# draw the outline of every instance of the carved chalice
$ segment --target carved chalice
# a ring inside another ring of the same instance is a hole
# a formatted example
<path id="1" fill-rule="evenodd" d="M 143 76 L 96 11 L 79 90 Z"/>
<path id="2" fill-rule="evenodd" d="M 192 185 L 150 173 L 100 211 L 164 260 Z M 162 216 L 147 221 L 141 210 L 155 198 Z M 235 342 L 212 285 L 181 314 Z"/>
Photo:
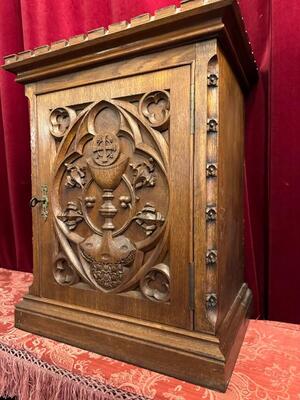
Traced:
<path id="1" fill-rule="evenodd" d="M 83 257 L 91 264 L 91 274 L 99 286 L 106 290 L 110 290 L 120 285 L 124 279 L 126 270 L 135 259 L 136 249 L 129 239 L 124 236 L 120 236 L 113 238 L 112 234 L 115 228 L 113 221 L 117 211 L 112 202 L 114 197 L 113 191 L 118 187 L 130 159 L 120 152 L 120 150 L 117 136 L 110 133 L 97 134 L 94 140 L 95 143 L 92 157 L 87 160 L 87 164 L 93 179 L 103 192 L 103 202 L 99 210 L 100 214 L 104 217 L 104 223 L 102 226 L 103 236 L 94 234 L 81 243 L 81 250 Z"/>

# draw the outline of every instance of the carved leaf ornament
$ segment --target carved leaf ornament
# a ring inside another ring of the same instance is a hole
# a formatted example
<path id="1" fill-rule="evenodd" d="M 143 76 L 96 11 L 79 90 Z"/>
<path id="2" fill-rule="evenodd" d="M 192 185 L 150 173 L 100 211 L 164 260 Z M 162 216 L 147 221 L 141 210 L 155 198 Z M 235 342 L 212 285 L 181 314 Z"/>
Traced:
<path id="1" fill-rule="evenodd" d="M 52 196 L 51 202 L 53 209 L 55 228 L 61 251 L 54 268 L 54 278 L 59 284 L 68 285 L 81 281 L 98 290 L 108 293 L 120 293 L 133 290 L 137 290 L 148 299 L 155 301 L 169 301 L 170 293 L 170 274 L 169 267 L 161 263 L 167 255 L 168 231 L 167 227 L 169 200 L 168 171 L 168 142 L 155 127 L 167 129 L 170 108 L 168 92 L 162 91 L 142 95 L 138 108 L 128 101 L 112 99 L 96 102 L 86 107 L 75 118 L 73 110 L 67 107 L 60 107 L 50 112 L 50 134 L 61 141 L 55 160 Z M 162 190 L 167 201 L 160 202 Z"/>

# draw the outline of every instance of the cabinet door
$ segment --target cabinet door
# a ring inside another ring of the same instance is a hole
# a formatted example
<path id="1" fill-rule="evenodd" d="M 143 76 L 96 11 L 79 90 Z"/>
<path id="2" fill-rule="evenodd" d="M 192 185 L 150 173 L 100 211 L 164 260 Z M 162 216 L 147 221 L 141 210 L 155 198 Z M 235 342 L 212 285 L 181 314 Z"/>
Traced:
<path id="1" fill-rule="evenodd" d="M 191 315 L 189 309 L 189 284 L 188 267 L 192 250 L 191 223 L 192 173 L 191 169 L 192 139 L 190 132 L 190 65 L 82 86 L 37 96 L 39 164 L 39 185 L 47 185 L 49 194 L 49 214 L 47 220 L 39 219 L 39 267 L 41 279 L 41 296 L 70 304 L 100 311 L 111 312 L 186 328 L 191 328 Z"/>

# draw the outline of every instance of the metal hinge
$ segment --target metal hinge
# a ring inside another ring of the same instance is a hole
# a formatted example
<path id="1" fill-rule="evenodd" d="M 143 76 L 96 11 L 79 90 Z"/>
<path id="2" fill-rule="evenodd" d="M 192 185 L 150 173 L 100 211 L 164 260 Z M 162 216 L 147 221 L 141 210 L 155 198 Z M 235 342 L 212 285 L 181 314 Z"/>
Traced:
<path id="1" fill-rule="evenodd" d="M 190 262 L 188 268 L 189 266 L 189 304 L 190 310 L 195 310 L 195 266 L 194 262 Z"/>

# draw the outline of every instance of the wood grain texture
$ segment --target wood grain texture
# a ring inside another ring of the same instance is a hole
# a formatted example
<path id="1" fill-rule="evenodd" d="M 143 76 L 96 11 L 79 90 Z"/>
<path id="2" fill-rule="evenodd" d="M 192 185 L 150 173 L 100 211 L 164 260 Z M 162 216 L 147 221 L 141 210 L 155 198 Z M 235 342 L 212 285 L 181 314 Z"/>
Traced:
<path id="1" fill-rule="evenodd" d="M 184 1 L 180 8 L 168 7 L 157 11 L 153 17 L 147 14 L 109 26 L 108 31 L 102 28 L 19 55 L 7 57 L 5 68 L 16 73 L 18 81 L 27 82 L 26 93 L 30 103 L 31 129 L 33 205 L 38 204 L 33 211 L 34 281 L 29 293 L 16 308 L 16 325 L 21 328 L 202 385 L 225 391 L 245 332 L 252 293 L 243 282 L 243 170 L 244 92 L 255 77 L 255 65 L 244 33 L 236 4 L 230 0 L 204 2 L 200 1 Z"/>
<path id="2" fill-rule="evenodd" d="M 190 175 L 190 164 L 186 163 L 184 167 L 177 161 L 182 156 L 186 159 L 190 159 L 190 118 L 180 118 L 181 113 L 189 114 L 190 76 L 190 65 L 160 72 L 143 75 L 139 81 L 134 77 L 128 77 L 121 87 L 118 81 L 114 80 L 95 84 L 89 93 L 84 86 L 66 91 L 61 91 L 47 95 L 39 96 L 38 104 L 40 114 L 38 130 L 42 139 L 39 162 L 42 170 L 40 178 L 40 182 L 48 185 L 50 189 L 56 184 L 51 179 L 56 164 L 65 161 L 56 161 L 56 145 L 49 131 L 49 110 L 56 109 L 62 104 L 70 105 L 75 97 L 80 104 L 97 101 L 97 99 L 123 98 L 134 93 L 147 92 L 168 88 L 172 91 L 171 101 L 174 117 L 170 119 L 170 132 L 172 132 L 172 149 L 170 153 L 170 169 L 168 179 L 173 182 L 179 181 L 176 185 L 170 187 L 170 200 L 169 219 L 174 221 L 169 241 L 168 251 L 174 274 L 179 277 L 171 289 L 173 293 L 173 304 L 162 304 L 152 303 L 145 307 L 144 301 L 135 295 L 115 296 L 115 301 L 100 292 L 95 296 L 94 292 L 87 288 L 59 287 L 53 281 L 52 268 L 47 266 L 47 260 L 53 259 L 53 255 L 59 253 L 56 243 L 53 226 L 53 217 L 41 223 L 40 229 L 41 235 L 53 239 L 40 243 L 43 248 L 39 251 L 43 258 L 41 262 L 42 273 L 45 277 L 41 290 L 41 296 L 52 297 L 75 304 L 85 305 L 97 309 L 101 309 L 135 316 L 146 319 L 161 321 L 169 320 L 169 323 L 181 326 L 190 326 L 190 318 L 188 310 L 188 272 L 187 268 L 190 258 L 190 240 L 184 242 L 183 238 L 189 237 L 191 230 L 189 224 L 182 224 L 183 220 L 188 220 L 190 212 L 188 208 L 191 189 L 187 180 L 185 194 L 178 198 L 177 188 L 180 184 L 183 172 L 188 180 Z M 157 200 L 152 204 L 167 217 L 164 203 L 168 201 L 164 187 L 157 186 Z M 71 188 L 66 188 L 61 200 L 64 207 L 69 201 L 76 202 L 78 192 L 71 194 Z M 136 231 L 132 231 L 132 235 L 142 238 L 144 234 L 133 222 L 133 227 Z M 139 200 L 139 207 L 140 211 L 144 204 L 151 201 L 150 197 Z M 62 210 L 58 210 L 55 205 L 54 213 L 62 218 Z M 180 82 L 173 78 L 178 74 L 182 77 Z M 124 187 L 115 197 L 125 194 Z M 187 305 L 179 313 L 177 308 L 182 305 Z M 66 138 L 65 147 L 71 145 Z M 119 215 L 125 212 L 119 207 Z M 185 136 L 181 137 L 181 132 L 186 132 Z M 149 197 L 151 189 L 146 189 Z M 38 185 L 33 191 L 40 190 Z M 98 215 L 96 210 L 93 219 Z M 129 166 L 127 173 L 131 173 Z M 157 176 L 160 170 L 156 170 Z M 180 235 L 174 233 L 180 231 Z"/>
<path id="3" fill-rule="evenodd" d="M 219 149 L 218 172 L 218 254 L 219 277 L 218 282 L 219 302 L 219 311 L 217 324 L 220 324 L 228 311 L 243 283 L 244 258 L 243 239 L 244 230 L 243 217 L 243 185 L 244 163 L 244 105 L 242 92 L 234 77 L 232 70 L 222 52 L 218 50 L 218 56 L 220 68 L 219 105 Z"/>

